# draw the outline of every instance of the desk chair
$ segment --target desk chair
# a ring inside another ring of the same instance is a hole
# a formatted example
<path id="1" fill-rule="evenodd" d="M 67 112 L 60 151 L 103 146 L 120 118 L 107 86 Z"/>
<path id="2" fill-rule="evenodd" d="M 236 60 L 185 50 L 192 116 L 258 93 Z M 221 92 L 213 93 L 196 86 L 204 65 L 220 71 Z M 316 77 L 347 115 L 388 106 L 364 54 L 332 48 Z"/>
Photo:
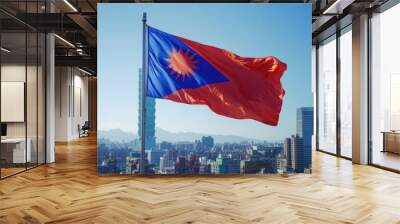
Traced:
<path id="1" fill-rule="evenodd" d="M 87 137 L 89 135 L 89 131 L 90 127 L 89 121 L 85 121 L 85 122 L 80 128 L 80 125 L 78 125 L 79 137 L 79 138 L 83 137 Z"/>

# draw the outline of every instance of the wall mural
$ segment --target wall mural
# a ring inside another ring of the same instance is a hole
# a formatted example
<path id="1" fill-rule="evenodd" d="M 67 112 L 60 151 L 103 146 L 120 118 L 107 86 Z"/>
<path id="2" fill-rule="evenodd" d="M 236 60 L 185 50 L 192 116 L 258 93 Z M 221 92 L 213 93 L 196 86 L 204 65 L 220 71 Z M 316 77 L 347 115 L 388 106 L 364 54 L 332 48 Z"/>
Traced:
<path id="1" fill-rule="evenodd" d="M 311 153 L 314 123 L 311 72 L 311 4 L 98 4 L 98 145 L 97 168 L 99 174 L 209 175 L 238 174 L 285 174 L 311 172 Z"/>

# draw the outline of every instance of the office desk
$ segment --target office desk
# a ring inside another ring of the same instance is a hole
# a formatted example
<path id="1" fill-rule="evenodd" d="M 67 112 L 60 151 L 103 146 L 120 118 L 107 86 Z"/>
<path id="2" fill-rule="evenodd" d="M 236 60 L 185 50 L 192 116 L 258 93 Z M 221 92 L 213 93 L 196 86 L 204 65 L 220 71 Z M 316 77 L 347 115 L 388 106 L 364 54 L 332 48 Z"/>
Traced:
<path id="1" fill-rule="evenodd" d="M 25 149 L 25 138 L 8 138 L 4 139 L 1 139 L 1 159 L 5 160 L 6 163 L 20 164 L 22 163 L 31 162 L 31 139 L 27 139 L 27 143 L 26 152 Z"/>
<path id="2" fill-rule="evenodd" d="M 391 152 L 393 153 L 400 154 L 400 132 L 398 131 L 395 132 L 389 131 L 385 132 L 381 132 L 383 133 L 383 152 Z"/>

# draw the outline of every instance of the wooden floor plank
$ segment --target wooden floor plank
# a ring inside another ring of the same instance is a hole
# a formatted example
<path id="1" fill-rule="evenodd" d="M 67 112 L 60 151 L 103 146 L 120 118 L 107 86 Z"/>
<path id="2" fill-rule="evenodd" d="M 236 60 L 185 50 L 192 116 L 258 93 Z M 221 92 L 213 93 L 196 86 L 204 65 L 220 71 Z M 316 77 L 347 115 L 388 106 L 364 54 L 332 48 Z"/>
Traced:
<path id="1" fill-rule="evenodd" d="M 400 223 L 400 175 L 368 166 L 355 165 L 348 161 L 318 152 L 313 152 L 313 174 L 299 174 L 287 178 L 273 175 L 263 176 L 211 177 L 140 177 L 109 175 L 97 175 L 96 170 L 96 139 L 92 136 L 75 142 L 56 144 L 56 163 L 40 167 L 0 181 L 0 223 L 172 223 Z"/>

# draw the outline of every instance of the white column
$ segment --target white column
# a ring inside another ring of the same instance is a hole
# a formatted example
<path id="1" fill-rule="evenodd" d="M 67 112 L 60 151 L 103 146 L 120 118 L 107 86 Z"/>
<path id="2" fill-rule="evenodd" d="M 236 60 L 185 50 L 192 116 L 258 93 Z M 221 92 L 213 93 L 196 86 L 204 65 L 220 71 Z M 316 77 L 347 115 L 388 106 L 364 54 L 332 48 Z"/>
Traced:
<path id="1" fill-rule="evenodd" d="M 352 161 L 358 164 L 367 164 L 368 160 L 368 86 L 368 15 L 364 14 L 357 18 L 353 19 L 352 30 L 352 48 L 353 52 L 352 59 L 352 93 L 353 97 L 352 102 Z"/>
<path id="2" fill-rule="evenodd" d="M 51 163 L 55 161 L 55 147 L 54 143 L 55 129 L 55 54 L 54 50 L 55 46 L 54 39 L 54 34 L 47 34 L 46 41 L 47 48 L 46 57 L 47 62 L 46 73 L 46 88 L 47 86 L 46 95 L 46 147 L 46 153 L 47 163 Z"/>
<path id="3" fill-rule="evenodd" d="M 46 97 L 46 163 L 51 163 L 55 162 L 55 146 L 54 142 L 55 130 L 55 45 L 54 34 L 50 33 L 46 35 Z M 51 1 L 46 1 L 46 12 L 54 12 L 54 6 Z"/>

